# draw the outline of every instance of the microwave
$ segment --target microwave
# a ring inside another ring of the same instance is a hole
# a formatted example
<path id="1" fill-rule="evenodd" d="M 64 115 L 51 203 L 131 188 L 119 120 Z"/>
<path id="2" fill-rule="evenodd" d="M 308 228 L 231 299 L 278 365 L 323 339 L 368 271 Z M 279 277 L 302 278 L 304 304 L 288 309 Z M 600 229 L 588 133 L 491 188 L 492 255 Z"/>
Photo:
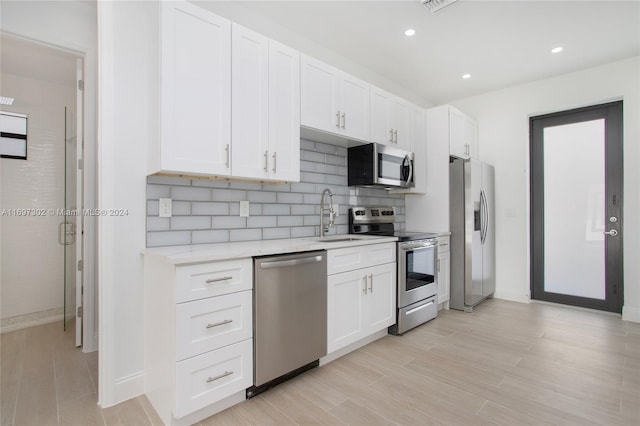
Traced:
<path id="1" fill-rule="evenodd" d="M 414 153 L 397 148 L 375 143 L 370 143 L 363 145 L 355 146 L 348 149 L 348 186 L 355 186 L 392 187 L 405 188 L 414 187 Z"/>

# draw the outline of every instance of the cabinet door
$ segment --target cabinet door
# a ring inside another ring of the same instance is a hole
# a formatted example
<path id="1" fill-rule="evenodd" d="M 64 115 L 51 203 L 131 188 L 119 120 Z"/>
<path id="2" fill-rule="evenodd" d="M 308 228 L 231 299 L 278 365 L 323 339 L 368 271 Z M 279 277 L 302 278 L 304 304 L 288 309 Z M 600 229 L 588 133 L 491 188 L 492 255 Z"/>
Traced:
<path id="1" fill-rule="evenodd" d="M 450 155 L 465 159 L 476 156 L 476 124 L 474 120 L 455 109 L 450 106 L 449 120 L 450 142 Z"/>
<path id="2" fill-rule="evenodd" d="M 374 86 L 371 86 L 370 105 L 370 137 L 371 141 L 384 144 L 392 144 L 393 136 L 390 121 L 390 112 L 392 95 Z"/>
<path id="3" fill-rule="evenodd" d="M 410 148 L 414 153 L 414 177 L 415 187 L 410 189 L 412 193 L 426 193 L 427 179 L 427 162 L 426 121 L 426 112 L 422 108 L 416 107 L 411 108 L 411 117 L 412 143 Z"/>
<path id="4" fill-rule="evenodd" d="M 340 81 L 340 106 L 339 106 L 341 122 L 340 131 L 347 136 L 365 141 L 369 141 L 370 88 L 369 84 L 352 76 L 342 73 Z"/>
<path id="5" fill-rule="evenodd" d="M 264 178 L 268 176 L 268 166 L 267 162 L 269 130 L 268 126 L 269 114 L 268 90 L 269 76 L 269 47 L 267 38 L 234 23 L 232 27 L 232 138 L 231 155 L 232 173 L 233 177 L 256 178 Z"/>
<path id="6" fill-rule="evenodd" d="M 444 252 L 438 254 L 437 266 L 438 274 L 438 303 L 444 303 L 449 301 L 450 275 L 450 252 Z M 448 306 L 448 303 L 445 305 Z"/>
<path id="7" fill-rule="evenodd" d="M 356 341 L 363 337 L 363 297 L 366 290 L 366 270 L 357 270 L 328 276 L 328 282 L 327 307 L 328 311 L 327 338 L 327 352 L 331 353 Z"/>
<path id="8" fill-rule="evenodd" d="M 335 133 L 339 131 L 340 126 L 338 114 L 338 108 L 337 89 L 339 74 L 338 70 L 320 61 L 314 59 L 305 55 L 301 55 L 301 125 L 329 132 Z"/>
<path id="9" fill-rule="evenodd" d="M 295 50 L 274 41 L 270 39 L 269 44 L 269 160 L 268 170 L 272 179 L 293 182 L 298 182 L 300 177 L 300 54 Z"/>
<path id="10" fill-rule="evenodd" d="M 411 137 L 410 114 L 410 108 L 409 103 L 402 99 L 395 96 L 391 98 L 391 127 L 394 133 L 394 144 L 403 149 L 410 150 L 411 148 Z"/>
<path id="11" fill-rule="evenodd" d="M 177 172 L 195 174 L 230 175 L 229 158 L 231 122 L 231 25 L 229 21 L 187 2 L 162 2 L 161 40 L 161 130 L 160 171 Z"/>
<path id="12" fill-rule="evenodd" d="M 363 329 L 365 330 L 364 335 L 368 335 L 386 328 L 396 322 L 396 264 L 392 263 L 378 266 L 364 270 L 367 276 L 367 293 L 364 297 Z"/>

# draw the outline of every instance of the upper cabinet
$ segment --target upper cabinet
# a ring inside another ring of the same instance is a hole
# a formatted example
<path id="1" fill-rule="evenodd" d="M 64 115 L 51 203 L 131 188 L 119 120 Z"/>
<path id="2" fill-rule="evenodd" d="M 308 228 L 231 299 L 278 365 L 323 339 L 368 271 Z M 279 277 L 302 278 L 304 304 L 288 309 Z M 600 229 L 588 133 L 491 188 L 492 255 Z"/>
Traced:
<path id="1" fill-rule="evenodd" d="M 464 159 L 477 158 L 477 125 L 476 121 L 453 107 L 448 106 L 448 116 L 449 138 L 450 155 L 456 157 Z"/>
<path id="2" fill-rule="evenodd" d="M 390 191 L 393 193 L 418 194 L 422 194 L 426 193 L 427 185 L 427 149 L 426 126 L 426 110 L 414 105 L 410 105 L 410 144 L 407 146 L 402 146 L 402 148 L 414 152 L 414 187 L 398 189 Z"/>
<path id="3" fill-rule="evenodd" d="M 401 148 L 409 150 L 411 145 L 411 105 L 405 100 L 376 87 L 371 86 L 371 102 L 370 106 L 371 116 L 371 127 L 370 125 L 371 141 L 389 145 L 396 145 Z"/>
<path id="4" fill-rule="evenodd" d="M 299 177 L 300 122 L 299 115 L 299 53 L 296 51 L 236 24 L 233 24 L 232 37 L 232 136 L 231 156 L 232 172 L 233 177 L 265 180 L 298 181 Z"/>
<path id="5" fill-rule="evenodd" d="M 188 2 L 163 2 L 161 12 L 161 85 L 160 100 L 161 130 L 159 146 L 151 147 L 150 172 L 178 173 L 226 176 L 230 176 L 231 111 L 231 22 Z"/>
<path id="6" fill-rule="evenodd" d="M 149 174 L 161 173 L 210 176 L 273 181 L 299 181 L 300 113 L 300 76 L 299 53 L 270 39 L 231 22 L 188 2 L 162 2 L 161 27 L 161 87 L 160 92 L 161 128 L 159 144 L 150 147 Z"/>
<path id="7" fill-rule="evenodd" d="M 302 54 L 300 71 L 301 95 L 301 125 L 314 129 L 343 136 L 348 138 L 365 141 L 369 141 L 369 116 L 370 88 L 369 84 L 345 73 L 327 64 Z"/>

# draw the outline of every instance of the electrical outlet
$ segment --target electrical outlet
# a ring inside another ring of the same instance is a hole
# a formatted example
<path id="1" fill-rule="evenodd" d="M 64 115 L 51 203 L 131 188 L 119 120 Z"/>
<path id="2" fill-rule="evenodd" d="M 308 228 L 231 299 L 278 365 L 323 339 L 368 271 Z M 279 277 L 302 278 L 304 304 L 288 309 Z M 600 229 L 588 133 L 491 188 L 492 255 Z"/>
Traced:
<path id="1" fill-rule="evenodd" d="M 172 215 L 172 199 L 168 198 L 160 198 L 159 201 L 159 217 L 171 217 Z"/>
<path id="2" fill-rule="evenodd" d="M 249 201 L 240 201 L 240 205 L 239 214 L 240 217 L 248 217 L 249 215 Z"/>

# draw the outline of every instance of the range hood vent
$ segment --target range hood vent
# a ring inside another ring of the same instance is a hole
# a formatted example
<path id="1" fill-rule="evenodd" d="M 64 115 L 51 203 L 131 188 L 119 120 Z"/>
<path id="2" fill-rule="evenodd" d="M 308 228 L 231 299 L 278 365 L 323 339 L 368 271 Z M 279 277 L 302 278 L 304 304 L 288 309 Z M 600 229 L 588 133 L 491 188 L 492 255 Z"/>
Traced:
<path id="1" fill-rule="evenodd" d="M 437 12 L 439 10 L 456 2 L 458 0 L 421 0 L 421 2 L 426 9 L 433 13 Z"/>

